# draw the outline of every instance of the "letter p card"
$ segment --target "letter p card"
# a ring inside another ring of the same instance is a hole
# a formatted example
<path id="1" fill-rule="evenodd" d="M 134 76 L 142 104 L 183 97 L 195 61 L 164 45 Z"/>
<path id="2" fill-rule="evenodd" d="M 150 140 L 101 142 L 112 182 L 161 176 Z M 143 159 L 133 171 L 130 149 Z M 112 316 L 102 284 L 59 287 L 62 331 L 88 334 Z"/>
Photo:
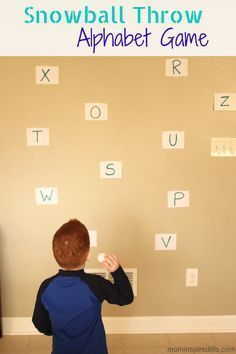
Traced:
<path id="1" fill-rule="evenodd" d="M 188 207 L 189 207 L 190 204 L 189 199 L 189 191 L 169 191 L 168 194 L 168 208 Z"/>

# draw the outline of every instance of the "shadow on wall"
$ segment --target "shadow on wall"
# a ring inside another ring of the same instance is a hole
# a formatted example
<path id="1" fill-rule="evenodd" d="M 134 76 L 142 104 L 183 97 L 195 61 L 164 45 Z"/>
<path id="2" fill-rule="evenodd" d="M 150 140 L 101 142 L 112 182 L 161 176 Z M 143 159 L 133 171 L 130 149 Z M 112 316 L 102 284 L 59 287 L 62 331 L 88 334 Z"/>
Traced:
<path id="1" fill-rule="evenodd" d="M 0 227 L 0 337 L 2 337 L 2 314 L 1 297 L 1 280 L 2 266 L 3 262 L 2 247 L 2 232 Z"/>

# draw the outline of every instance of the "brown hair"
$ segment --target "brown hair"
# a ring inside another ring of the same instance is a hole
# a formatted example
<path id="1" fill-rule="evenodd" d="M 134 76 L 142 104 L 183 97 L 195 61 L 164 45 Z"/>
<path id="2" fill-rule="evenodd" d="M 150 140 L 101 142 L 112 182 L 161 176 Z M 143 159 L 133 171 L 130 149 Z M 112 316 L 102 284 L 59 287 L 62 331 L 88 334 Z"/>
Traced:
<path id="1" fill-rule="evenodd" d="M 53 253 L 56 260 L 59 265 L 63 268 L 68 269 L 72 269 L 81 266 L 85 263 L 88 253 L 90 245 L 89 233 L 86 227 L 81 222 L 76 219 L 72 219 L 62 225 L 56 232 L 53 238 Z"/>

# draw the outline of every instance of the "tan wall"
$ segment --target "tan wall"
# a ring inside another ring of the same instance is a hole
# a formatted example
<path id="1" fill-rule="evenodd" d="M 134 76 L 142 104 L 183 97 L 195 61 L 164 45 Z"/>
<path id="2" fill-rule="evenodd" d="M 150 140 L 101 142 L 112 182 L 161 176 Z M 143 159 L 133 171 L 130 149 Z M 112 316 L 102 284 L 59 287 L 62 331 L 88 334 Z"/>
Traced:
<path id="1" fill-rule="evenodd" d="M 236 166 L 234 158 L 214 158 L 210 156 L 211 137 L 236 137 L 235 112 L 213 112 L 213 95 L 218 92 L 236 92 L 236 58 L 228 58 L 189 58 L 189 77 L 176 79 L 165 77 L 165 58 L 1 58 L 0 132 L 0 166 L 1 170 L 0 199 L 1 272 L 3 311 L 4 316 L 31 316 L 36 292 L 41 281 L 58 270 L 51 253 L 51 239 L 54 232 L 59 226 L 70 218 L 77 217 L 91 230 L 97 230 L 99 246 L 92 250 L 92 259 L 88 267 L 98 267 L 95 256 L 101 251 L 116 252 L 123 266 L 138 268 L 138 295 L 133 304 L 125 309 L 105 305 L 104 314 L 118 316 L 193 315 L 224 315 L 236 314 L 235 303 L 236 240 L 235 236 Z M 35 65 L 58 65 L 60 69 L 60 85 L 48 86 L 35 84 Z M 109 104 L 109 120 L 102 122 L 89 122 L 84 120 L 84 106 L 85 102 L 103 102 Z M 36 206 L 34 188 L 42 186 L 58 186 L 60 204 L 49 206 Z M 50 146 L 30 147 L 26 145 L 26 127 L 44 127 L 50 129 Z M 123 179 L 105 180 L 99 178 L 99 161 L 118 160 L 123 162 Z M 162 132 L 167 130 L 185 131 L 185 150 L 162 150 Z M 177 233 L 177 250 L 166 252 L 154 251 L 154 237 L 155 233 Z M 167 208 L 167 192 L 173 190 L 190 190 L 190 208 Z M 187 288 L 185 284 L 185 268 L 199 268 L 199 287 Z"/>

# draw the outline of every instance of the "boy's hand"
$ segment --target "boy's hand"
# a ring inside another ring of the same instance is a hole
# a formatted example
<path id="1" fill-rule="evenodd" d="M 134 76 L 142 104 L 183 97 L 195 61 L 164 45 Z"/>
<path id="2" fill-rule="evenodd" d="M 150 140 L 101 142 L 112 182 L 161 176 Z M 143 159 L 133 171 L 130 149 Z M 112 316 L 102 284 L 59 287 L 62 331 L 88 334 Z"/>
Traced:
<path id="1" fill-rule="evenodd" d="M 114 255 L 107 255 L 106 253 L 105 258 L 105 259 L 102 264 L 105 269 L 109 272 L 111 273 L 116 271 L 119 267 L 120 265 L 118 260 L 116 256 Z"/>

